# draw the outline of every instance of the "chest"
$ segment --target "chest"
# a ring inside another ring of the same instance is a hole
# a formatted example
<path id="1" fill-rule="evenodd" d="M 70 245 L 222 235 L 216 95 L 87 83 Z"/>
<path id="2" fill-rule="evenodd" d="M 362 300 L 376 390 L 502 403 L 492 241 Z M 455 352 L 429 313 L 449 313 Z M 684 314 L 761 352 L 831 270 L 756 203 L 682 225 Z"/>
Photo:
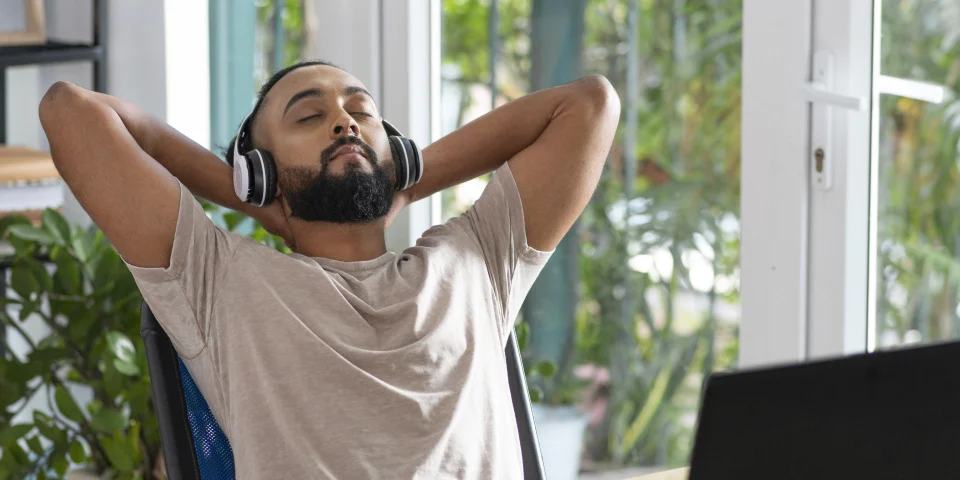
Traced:
<path id="1" fill-rule="evenodd" d="M 495 304 L 484 266 L 467 261 L 434 263 L 414 260 L 395 268 L 386 268 L 361 275 L 320 269 L 262 269 L 258 272 L 238 272 L 229 281 L 251 294 L 235 296 L 233 301 L 215 306 L 214 338 L 220 339 L 215 347 L 221 364 L 239 366 L 241 371 L 276 372 L 299 371 L 297 378 L 346 384 L 337 388 L 372 388 L 375 392 L 378 384 L 417 391 L 438 388 L 465 374 L 477 356 L 499 353 Z"/>

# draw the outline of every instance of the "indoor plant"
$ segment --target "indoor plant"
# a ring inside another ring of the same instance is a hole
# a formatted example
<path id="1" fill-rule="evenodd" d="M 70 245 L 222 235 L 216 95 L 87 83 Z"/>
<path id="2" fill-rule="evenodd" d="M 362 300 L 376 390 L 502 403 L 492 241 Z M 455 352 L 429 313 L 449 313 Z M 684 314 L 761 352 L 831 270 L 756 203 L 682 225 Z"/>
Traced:
<path id="1" fill-rule="evenodd" d="M 25 217 L 7 217 L 0 221 L 0 238 L 7 235 L 16 252 L 8 261 L 12 294 L 3 298 L 0 321 L 8 327 L 7 352 L 0 361 L 0 479 L 62 477 L 70 467 L 81 467 L 105 478 L 156 478 L 162 469 L 159 437 L 142 342 L 139 335 L 140 294 L 121 258 L 97 228 L 83 229 L 69 224 L 58 212 L 48 209 L 42 215 L 42 227 L 32 227 Z"/>

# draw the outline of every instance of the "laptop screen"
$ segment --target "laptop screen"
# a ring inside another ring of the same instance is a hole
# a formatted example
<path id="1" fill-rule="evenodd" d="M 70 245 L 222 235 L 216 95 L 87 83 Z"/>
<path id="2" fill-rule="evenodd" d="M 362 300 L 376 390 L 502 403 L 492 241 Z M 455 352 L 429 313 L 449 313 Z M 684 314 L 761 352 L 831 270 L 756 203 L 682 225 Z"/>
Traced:
<path id="1" fill-rule="evenodd" d="M 705 391 L 691 460 L 690 479 L 909 479 L 960 478 L 960 343 L 949 343 L 800 364 L 717 375 L 709 380 Z"/>

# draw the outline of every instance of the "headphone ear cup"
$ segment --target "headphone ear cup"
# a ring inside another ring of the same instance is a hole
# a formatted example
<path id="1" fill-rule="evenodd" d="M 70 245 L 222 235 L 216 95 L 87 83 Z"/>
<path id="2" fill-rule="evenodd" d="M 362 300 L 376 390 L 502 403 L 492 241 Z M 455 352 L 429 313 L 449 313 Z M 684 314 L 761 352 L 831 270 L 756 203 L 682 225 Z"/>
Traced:
<path id="1" fill-rule="evenodd" d="M 262 207 L 270 204 L 276 193 L 276 168 L 271 154 L 264 150 L 254 149 L 244 155 L 250 162 L 250 172 L 252 176 L 252 190 L 248 202 L 258 207 Z"/>
<path id="2" fill-rule="evenodd" d="M 276 165 L 272 156 L 268 151 L 263 150 L 259 150 L 263 157 L 264 163 L 264 177 L 265 199 L 263 203 L 263 206 L 271 204 L 276 196 L 278 186 L 277 185 L 278 178 Z"/>
<path id="3" fill-rule="evenodd" d="M 410 179 L 407 188 L 409 188 L 418 183 L 422 177 L 423 171 L 423 166 L 422 153 L 416 144 L 412 139 L 404 138 L 405 144 L 408 150 L 409 156 Z"/>
<path id="4" fill-rule="evenodd" d="M 402 190 L 406 188 L 407 178 L 409 169 L 406 150 L 403 144 L 402 138 L 397 136 L 390 136 L 389 141 L 391 152 L 395 165 L 395 170 L 396 177 L 394 186 L 395 190 Z"/>

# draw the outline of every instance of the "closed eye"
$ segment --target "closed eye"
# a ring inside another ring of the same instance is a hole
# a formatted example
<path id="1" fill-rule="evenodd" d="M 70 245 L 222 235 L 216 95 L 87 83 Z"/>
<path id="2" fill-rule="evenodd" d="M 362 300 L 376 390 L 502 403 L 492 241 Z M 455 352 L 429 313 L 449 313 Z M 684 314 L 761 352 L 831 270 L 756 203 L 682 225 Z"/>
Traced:
<path id="1" fill-rule="evenodd" d="M 318 118 L 322 116 L 323 115 L 318 113 L 318 114 L 311 115 L 298 120 L 298 123 L 305 123 L 305 122 L 314 118 Z"/>
<path id="2" fill-rule="evenodd" d="M 372 118 L 373 116 L 373 115 L 366 112 L 353 112 L 354 115 L 358 115 Z"/>

